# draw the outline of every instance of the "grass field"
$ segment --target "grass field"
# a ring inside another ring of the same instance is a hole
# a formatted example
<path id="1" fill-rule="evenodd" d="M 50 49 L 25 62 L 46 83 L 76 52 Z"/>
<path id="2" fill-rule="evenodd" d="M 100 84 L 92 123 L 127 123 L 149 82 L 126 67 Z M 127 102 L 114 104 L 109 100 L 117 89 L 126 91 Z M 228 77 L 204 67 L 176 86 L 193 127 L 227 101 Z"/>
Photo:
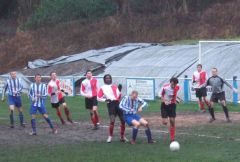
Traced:
<path id="1" fill-rule="evenodd" d="M 150 107 L 141 115 L 148 119 L 152 125 L 153 136 L 158 142 L 150 145 L 146 143 L 144 134 L 140 132 L 136 145 L 125 144 L 121 143 L 116 140 L 109 144 L 105 142 L 107 135 L 107 128 L 103 127 L 98 132 L 86 129 L 77 125 L 69 126 L 60 126 L 58 135 L 50 135 L 42 133 L 35 137 L 29 137 L 27 133 L 30 131 L 30 117 L 28 113 L 29 103 L 25 96 L 23 100 L 25 110 L 24 112 L 28 126 L 24 130 L 17 128 L 13 129 L 7 128 L 9 123 L 8 116 L 8 111 L 6 102 L 0 104 L 0 162 L 12 161 L 25 162 L 32 161 L 43 162 L 41 161 L 52 162 L 140 162 L 158 162 L 165 161 L 169 162 L 173 161 L 180 162 L 200 161 L 219 162 L 240 161 L 239 147 L 240 141 L 240 118 L 233 119 L 233 123 L 228 124 L 222 119 L 215 123 L 209 125 L 206 120 L 200 124 L 196 123 L 187 126 L 181 125 L 177 126 L 177 133 L 176 138 L 179 142 L 181 146 L 180 151 L 176 152 L 169 151 L 169 138 L 167 132 L 167 128 L 161 125 L 160 120 L 150 120 L 160 115 L 159 108 L 160 102 L 158 101 L 149 103 Z M 89 114 L 84 107 L 84 100 L 80 97 L 66 98 L 72 113 L 73 119 L 79 123 L 88 123 L 89 119 Z M 197 110 L 197 106 L 194 102 L 187 104 L 179 104 L 177 110 L 179 113 L 177 118 L 189 120 L 185 114 L 189 114 L 193 116 L 193 120 L 197 119 L 199 116 L 208 118 L 208 114 L 200 114 Z M 105 104 L 99 104 L 99 110 L 101 117 L 101 125 L 107 125 L 108 119 Z M 232 115 L 240 117 L 239 110 L 239 106 L 229 105 Z M 47 102 L 48 112 L 53 120 L 57 120 L 55 112 Z M 86 133 L 84 140 L 77 138 L 84 138 L 77 135 L 69 135 L 66 130 L 76 131 L 80 134 Z M 130 138 L 131 130 L 127 128 L 127 137 Z M 216 105 L 216 111 L 222 112 L 222 109 Z M 48 126 L 42 123 L 39 128 Z M 67 139 L 71 136 L 71 142 Z M 69 136 L 66 139 L 63 135 Z M 39 119 L 39 124 L 43 121 Z M 216 115 L 222 115 L 220 112 Z M 115 130 L 119 129 L 115 126 Z M 90 136 L 94 134 L 97 136 Z M 63 140 L 60 142 L 57 140 Z"/>

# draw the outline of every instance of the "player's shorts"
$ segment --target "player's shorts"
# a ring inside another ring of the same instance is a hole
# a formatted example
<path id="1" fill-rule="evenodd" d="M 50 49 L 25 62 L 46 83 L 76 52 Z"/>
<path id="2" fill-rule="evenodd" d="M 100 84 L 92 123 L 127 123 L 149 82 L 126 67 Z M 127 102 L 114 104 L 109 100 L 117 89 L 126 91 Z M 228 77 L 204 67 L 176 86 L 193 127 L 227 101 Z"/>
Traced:
<path id="1" fill-rule="evenodd" d="M 94 107 L 92 106 L 97 106 L 98 104 L 97 97 L 95 96 L 91 98 L 85 98 L 85 105 L 86 109 L 90 109 L 90 110 Z"/>
<path id="2" fill-rule="evenodd" d="M 30 109 L 30 114 L 32 115 L 37 114 L 37 110 L 40 114 L 44 115 L 42 114 L 46 114 L 46 110 L 45 106 L 42 106 L 40 107 L 32 105 Z"/>
<path id="3" fill-rule="evenodd" d="M 130 126 L 132 126 L 132 122 L 133 120 L 140 121 L 141 117 L 140 115 L 136 114 L 124 114 L 124 119 L 126 123 Z"/>
<path id="4" fill-rule="evenodd" d="M 226 100 L 225 94 L 224 90 L 223 92 L 217 93 L 213 93 L 211 97 L 210 101 L 217 103 L 219 99 L 221 101 Z"/>
<path id="5" fill-rule="evenodd" d="M 207 95 L 207 88 L 205 87 L 201 87 L 203 88 L 199 88 L 195 89 L 196 93 L 196 97 L 199 98 L 208 96 Z"/>
<path id="6" fill-rule="evenodd" d="M 65 98 L 64 97 L 60 99 L 58 103 L 51 103 L 53 109 L 54 108 L 58 108 L 61 104 L 65 103 Z"/>
<path id="7" fill-rule="evenodd" d="M 117 117 L 115 116 L 119 116 L 119 117 L 122 123 L 123 122 L 124 122 L 123 112 L 119 107 L 119 101 L 111 101 L 111 102 L 107 104 L 109 116 L 111 121 L 112 116 Z"/>
<path id="8" fill-rule="evenodd" d="M 161 107 L 161 117 L 164 118 L 169 118 L 167 117 L 175 118 L 176 116 L 176 104 L 172 104 L 166 105 L 166 104 L 162 102 Z"/>
<path id="9" fill-rule="evenodd" d="M 20 96 L 16 96 L 8 95 L 8 103 L 9 105 L 13 105 L 18 108 L 21 108 L 22 107 L 22 103 L 21 98 Z"/>

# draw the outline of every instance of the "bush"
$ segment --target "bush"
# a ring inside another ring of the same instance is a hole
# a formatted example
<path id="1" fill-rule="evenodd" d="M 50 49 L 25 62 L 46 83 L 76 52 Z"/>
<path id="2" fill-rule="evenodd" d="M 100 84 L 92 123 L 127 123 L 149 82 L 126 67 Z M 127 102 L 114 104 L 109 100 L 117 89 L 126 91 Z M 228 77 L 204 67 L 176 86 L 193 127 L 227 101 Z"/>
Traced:
<path id="1" fill-rule="evenodd" d="M 26 24 L 27 27 L 36 27 L 48 24 L 53 24 L 66 21 L 78 19 L 95 19 L 114 14 L 116 10 L 116 8 L 115 4 L 109 1 L 105 0 L 43 0 L 41 4 L 35 11 L 31 17 L 29 19 Z"/>

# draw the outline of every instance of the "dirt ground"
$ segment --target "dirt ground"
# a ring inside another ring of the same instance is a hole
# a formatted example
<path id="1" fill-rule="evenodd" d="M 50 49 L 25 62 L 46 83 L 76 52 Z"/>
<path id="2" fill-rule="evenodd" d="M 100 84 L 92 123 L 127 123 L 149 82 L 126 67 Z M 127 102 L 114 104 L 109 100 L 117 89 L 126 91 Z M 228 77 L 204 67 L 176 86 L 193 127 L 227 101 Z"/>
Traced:
<path id="1" fill-rule="evenodd" d="M 75 124 L 68 124 L 63 126 L 56 123 L 54 123 L 58 130 L 58 134 L 51 134 L 48 125 L 43 121 L 38 121 L 37 126 L 37 136 L 30 136 L 29 133 L 31 131 L 31 127 L 29 123 L 27 123 L 26 128 L 23 128 L 18 125 L 13 129 L 6 125 L 0 124 L 0 146 L 28 145 L 44 144 L 44 145 L 67 144 L 74 144 L 86 141 L 98 141 L 105 142 L 108 135 L 108 125 L 107 121 L 103 121 L 99 130 L 91 130 L 91 125 L 88 121 L 83 122 L 75 121 Z M 178 130 L 185 127 L 192 127 L 198 125 L 204 125 L 208 124 L 209 117 L 209 113 L 178 113 L 176 120 Z M 144 116 L 149 122 L 152 128 L 153 136 L 155 137 L 162 138 L 159 136 L 163 136 L 163 133 L 159 132 L 160 130 L 167 131 L 167 128 L 162 126 L 160 116 L 152 115 Z M 225 123 L 225 118 L 223 113 L 216 113 L 216 120 L 213 124 L 218 124 Z M 240 113 L 231 113 L 230 115 L 233 123 L 240 123 Z M 119 138 L 119 123 L 116 123 L 114 134 L 115 134 L 114 139 L 117 142 Z M 143 129 L 139 131 L 138 138 L 145 138 L 145 135 Z M 127 126 L 126 132 L 126 136 L 129 138 L 131 135 L 131 129 Z"/>

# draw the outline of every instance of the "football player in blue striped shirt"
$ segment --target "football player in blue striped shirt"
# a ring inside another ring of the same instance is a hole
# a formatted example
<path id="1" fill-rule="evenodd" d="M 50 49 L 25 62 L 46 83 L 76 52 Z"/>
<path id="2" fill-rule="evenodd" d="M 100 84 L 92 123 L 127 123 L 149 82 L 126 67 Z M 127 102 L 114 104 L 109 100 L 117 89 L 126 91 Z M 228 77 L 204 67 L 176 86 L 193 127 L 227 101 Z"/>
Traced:
<path id="1" fill-rule="evenodd" d="M 57 133 L 57 129 L 55 129 L 50 119 L 47 114 L 45 106 L 45 102 L 47 95 L 47 86 L 41 82 L 41 76 L 40 74 L 36 74 L 35 77 L 35 83 L 32 83 L 30 87 L 29 93 L 29 97 L 31 102 L 30 112 L 32 119 L 31 118 L 32 133 L 31 131 L 30 135 L 37 135 L 36 128 L 36 115 L 38 110 L 40 114 L 41 114 L 49 125 L 49 127 L 53 130 L 51 131 L 55 134 Z"/>
<path id="2" fill-rule="evenodd" d="M 14 111 L 15 107 L 17 108 L 19 113 L 19 117 L 20 123 L 22 127 L 25 127 L 24 120 L 22 105 L 21 96 L 22 91 L 23 87 L 23 85 L 20 78 L 17 77 L 17 75 L 16 71 L 12 71 L 11 73 L 10 71 L 10 75 L 9 79 L 7 79 L 3 88 L 2 97 L 2 101 L 4 101 L 4 97 L 6 92 L 8 95 L 8 102 L 10 113 L 9 118 L 10 116 L 10 127 L 13 128 L 14 128 Z"/>
<path id="3" fill-rule="evenodd" d="M 126 123 L 130 126 L 133 126 L 132 133 L 132 137 L 131 144 L 135 144 L 136 143 L 136 139 L 138 132 L 138 130 L 140 126 L 144 126 L 145 128 L 145 133 L 147 137 L 148 143 L 153 143 L 156 141 L 153 141 L 151 131 L 149 127 L 149 125 L 147 121 L 139 115 L 137 113 L 142 111 L 143 109 L 144 108 L 148 106 L 148 104 L 142 99 L 138 97 L 138 92 L 134 90 L 133 90 L 130 96 L 125 96 L 121 101 L 119 107 L 123 110 L 124 114 L 124 118 Z"/>

